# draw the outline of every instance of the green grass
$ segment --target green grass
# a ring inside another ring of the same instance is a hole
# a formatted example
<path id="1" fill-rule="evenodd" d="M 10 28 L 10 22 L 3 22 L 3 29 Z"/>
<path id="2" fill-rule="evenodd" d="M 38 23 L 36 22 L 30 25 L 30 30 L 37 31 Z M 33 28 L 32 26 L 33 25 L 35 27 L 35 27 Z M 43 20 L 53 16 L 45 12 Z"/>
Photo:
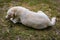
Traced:
<path id="1" fill-rule="evenodd" d="M 19 38 L 20 40 L 60 40 L 60 10 L 59 10 L 60 8 L 59 7 L 60 7 L 59 3 L 60 3 L 59 0 L 14 0 L 13 2 L 12 0 L 0 0 L 0 40 L 18 40 Z M 44 30 L 36 30 L 36 29 L 30 28 L 23 25 L 23 24 L 13 24 L 12 22 L 5 20 L 6 13 L 8 9 L 12 6 L 13 7 L 13 6 L 23 6 L 31 10 L 31 11 L 38 11 L 38 10 L 41 10 L 44 11 L 50 18 L 54 16 L 56 16 L 57 17 L 57 22 L 56 22 L 56 25 L 47 29 L 44 29 Z M 58 8 L 59 8 L 59 9 Z"/>

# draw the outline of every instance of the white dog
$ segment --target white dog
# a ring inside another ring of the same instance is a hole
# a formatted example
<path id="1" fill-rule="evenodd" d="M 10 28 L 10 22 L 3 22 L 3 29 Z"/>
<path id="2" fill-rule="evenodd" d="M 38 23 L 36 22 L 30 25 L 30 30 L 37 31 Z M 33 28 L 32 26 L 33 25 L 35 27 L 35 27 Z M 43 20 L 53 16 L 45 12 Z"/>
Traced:
<path id="1" fill-rule="evenodd" d="M 14 23 L 20 22 L 25 25 L 36 29 L 41 29 L 49 27 L 47 26 L 51 26 L 55 25 L 56 19 L 56 17 L 54 17 L 50 20 L 48 16 L 45 14 L 43 13 L 45 12 L 40 11 L 36 12 L 30 11 L 30 10 L 20 6 L 15 6 L 17 7 L 13 7 L 9 9 L 7 13 L 6 18 L 10 20 Z"/>

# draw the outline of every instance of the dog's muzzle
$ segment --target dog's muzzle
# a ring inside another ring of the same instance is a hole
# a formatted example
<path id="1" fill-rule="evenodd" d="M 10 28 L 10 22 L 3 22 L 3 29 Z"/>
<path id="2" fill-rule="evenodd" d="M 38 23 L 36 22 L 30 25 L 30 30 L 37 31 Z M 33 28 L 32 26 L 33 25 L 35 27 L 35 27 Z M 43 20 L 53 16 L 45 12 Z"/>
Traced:
<path id="1" fill-rule="evenodd" d="M 11 17 L 7 15 L 5 18 L 7 20 L 9 20 Z"/>

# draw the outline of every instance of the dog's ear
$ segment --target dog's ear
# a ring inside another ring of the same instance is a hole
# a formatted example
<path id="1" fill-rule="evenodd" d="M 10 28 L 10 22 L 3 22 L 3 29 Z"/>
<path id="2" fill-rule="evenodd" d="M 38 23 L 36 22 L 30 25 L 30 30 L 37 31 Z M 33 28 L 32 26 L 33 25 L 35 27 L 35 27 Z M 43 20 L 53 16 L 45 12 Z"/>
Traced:
<path id="1" fill-rule="evenodd" d="M 18 10 L 14 9 L 13 12 L 13 19 L 16 18 L 17 14 L 16 16 L 16 11 Z"/>
<path id="2" fill-rule="evenodd" d="M 13 13 L 13 20 L 16 16 L 15 13 L 14 15 Z"/>

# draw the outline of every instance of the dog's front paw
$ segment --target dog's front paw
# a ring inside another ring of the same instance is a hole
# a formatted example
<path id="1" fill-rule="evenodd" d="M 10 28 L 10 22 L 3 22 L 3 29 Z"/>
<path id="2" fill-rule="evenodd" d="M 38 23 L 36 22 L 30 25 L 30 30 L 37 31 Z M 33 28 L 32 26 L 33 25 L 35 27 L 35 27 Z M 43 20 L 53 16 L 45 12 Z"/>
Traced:
<path id="1" fill-rule="evenodd" d="M 14 24 L 18 22 L 14 21 L 13 21 Z"/>
<path id="2" fill-rule="evenodd" d="M 17 20 L 12 18 L 10 19 L 14 24 L 17 23 Z"/>

